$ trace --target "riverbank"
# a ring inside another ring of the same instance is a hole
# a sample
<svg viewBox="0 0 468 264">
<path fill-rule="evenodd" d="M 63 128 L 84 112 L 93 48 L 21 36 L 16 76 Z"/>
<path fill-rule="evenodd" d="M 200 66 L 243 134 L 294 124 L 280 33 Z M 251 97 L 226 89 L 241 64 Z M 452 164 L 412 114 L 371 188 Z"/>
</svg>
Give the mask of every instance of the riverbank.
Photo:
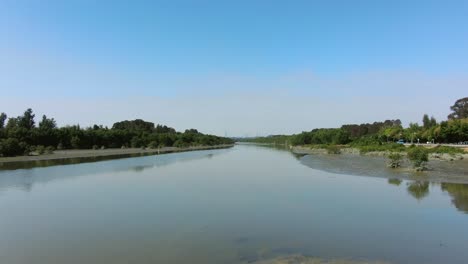
<svg viewBox="0 0 468 264">
<path fill-rule="evenodd" d="M 341 154 L 346 154 L 363 156 L 378 157 L 387 157 L 392 151 L 373 151 L 363 152 L 356 148 L 348 147 L 337 147 L 337 148 Z M 454 154 L 446 153 L 429 153 L 429 160 L 447 161 L 464 160 L 468 162 L 468 154 L 465 149 L 465 153 L 452 153 Z M 328 154 L 330 150 L 323 148 L 319 148 L 308 146 L 291 146 L 290 148 L 293 153 L 298 155 L 319 154 Z M 406 152 L 401 152 L 402 156 L 406 156 Z"/>
<path fill-rule="evenodd" d="M 0 170 L 5 165 L 22 163 L 47 161 L 87 158 L 117 158 L 138 155 L 153 155 L 180 152 L 216 149 L 229 148 L 235 145 L 216 145 L 214 146 L 197 146 L 184 148 L 170 147 L 165 147 L 157 149 L 128 148 L 110 149 L 101 149 L 93 150 L 95 149 L 75 150 L 57 150 L 50 154 L 10 157 L 0 157 Z"/>
<path fill-rule="evenodd" d="M 412 164 L 404 157 L 401 163 L 401 168 L 392 169 L 387 167 L 389 152 L 380 151 L 360 153 L 358 149 L 350 148 L 341 148 L 341 154 L 328 154 L 328 150 L 320 148 L 312 148 L 305 146 L 291 147 L 292 152 L 298 155 L 304 155 L 301 159 L 301 163 L 311 168 L 338 174 L 378 177 L 391 179 L 424 181 L 437 182 L 459 183 L 468 184 L 468 154 L 445 154 L 431 153 L 427 165 L 428 171 L 417 172 L 412 168 Z M 401 154 L 406 157 L 406 152 Z"/>
</svg>

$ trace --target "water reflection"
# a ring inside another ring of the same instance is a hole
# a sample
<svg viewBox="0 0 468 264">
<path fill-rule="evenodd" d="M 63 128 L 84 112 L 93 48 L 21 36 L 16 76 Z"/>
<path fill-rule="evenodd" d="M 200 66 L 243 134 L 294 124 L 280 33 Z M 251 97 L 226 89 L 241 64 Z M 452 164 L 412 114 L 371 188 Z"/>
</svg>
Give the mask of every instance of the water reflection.
<svg viewBox="0 0 468 264">
<path fill-rule="evenodd" d="M 447 192 L 451 195 L 452 199 L 452 204 L 460 211 L 466 213 L 468 213 L 468 184 L 459 184 L 447 183 L 443 183 L 442 182 L 441 187 L 442 190 Z"/>
<path fill-rule="evenodd" d="M 427 196 L 429 193 L 429 182 L 419 181 L 413 181 L 415 182 L 408 183 L 407 189 L 408 193 L 418 200 L 420 200 Z"/>
<path fill-rule="evenodd" d="M 394 185 L 399 186 L 402 182 L 402 180 L 401 179 L 393 178 L 389 178 L 388 181 L 388 183 Z"/>
<path fill-rule="evenodd" d="M 468 215 L 459 212 L 452 206 L 451 199 L 457 200 L 460 209 L 459 199 L 465 197 L 466 191 L 446 185 L 442 189 L 420 178 L 416 181 L 353 176 L 332 174 L 303 166 L 288 153 L 270 148 L 237 146 L 227 151 L 211 151 L 133 158 L 82 164 L 0 172 L 1 186 L 10 190 L 0 193 L 0 249 L 1 263 L 15 264 L 32 263 L 39 264 L 62 263 L 111 263 L 115 264 L 142 263 L 240 264 L 244 263 L 346 263 L 341 259 L 369 262 L 380 260 L 396 263 L 465 263 L 468 258 Z M 29 193 L 9 189 L 14 185 L 33 190 Z M 423 199 L 424 195 L 431 195 L 418 204 L 414 199 Z M 19 182 L 13 175 L 26 178 Z M 72 180 L 59 180 L 78 177 Z"/>
<path fill-rule="evenodd" d="M 166 166 L 178 162 L 184 162 L 201 159 L 209 159 L 216 155 L 228 152 L 230 149 L 218 149 L 216 150 L 208 150 L 158 155 L 144 156 L 138 155 L 120 159 L 113 159 L 111 160 L 107 157 L 83 158 L 77 158 L 62 160 L 54 160 L 28 163 L 23 163 L 23 169 L 18 169 L 20 164 L 14 165 L 15 170 L 0 170 L 0 191 L 10 188 L 17 188 L 26 191 L 30 191 L 36 183 L 45 183 L 57 180 L 63 180 L 86 175 L 95 174 L 112 171 L 113 172 L 131 171 L 140 173 L 146 170 Z M 33 163 L 40 165 L 36 168 L 30 168 Z M 89 162 L 93 161 L 92 163 L 80 164 L 83 162 Z M 42 172 L 47 168 L 47 173 Z M 65 166 L 57 166 L 59 165 L 67 165 Z"/>
</svg>

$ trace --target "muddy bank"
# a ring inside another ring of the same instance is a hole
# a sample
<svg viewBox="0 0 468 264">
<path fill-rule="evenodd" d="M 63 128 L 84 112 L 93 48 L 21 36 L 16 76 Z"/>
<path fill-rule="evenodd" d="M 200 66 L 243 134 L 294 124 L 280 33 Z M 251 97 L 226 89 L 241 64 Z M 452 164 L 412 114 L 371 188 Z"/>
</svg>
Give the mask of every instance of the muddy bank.
<svg viewBox="0 0 468 264">
<path fill-rule="evenodd" d="M 178 152 L 228 148 L 232 147 L 234 145 L 218 145 L 214 146 L 200 146 L 183 148 L 169 147 L 154 149 L 128 148 L 122 149 L 75 150 L 59 150 L 55 151 L 51 154 L 47 154 L 34 156 L 1 157 L 0 158 L 0 170 L 13 168 L 16 166 L 21 166 L 25 164 L 32 164 L 28 167 L 33 167 L 36 165 L 41 166 L 41 163 L 51 162 L 49 163 L 54 166 L 54 162 L 66 162 L 67 160 L 82 159 L 86 162 L 87 159 L 99 161 L 100 160 L 138 156 L 154 155 Z"/>
<path fill-rule="evenodd" d="M 448 154 L 430 154 L 427 165 L 428 171 L 417 172 L 412 168 L 412 164 L 404 157 L 400 168 L 394 169 L 387 167 L 388 161 L 388 152 L 370 152 L 361 155 L 357 149 L 349 148 L 342 149 L 341 154 L 327 154 L 327 150 L 323 149 L 313 149 L 305 147 L 295 147 L 291 149 L 293 153 L 300 155 L 305 155 L 300 159 L 301 163 L 311 168 L 339 174 L 344 174 L 362 176 L 383 177 L 381 178 L 412 180 L 455 183 L 468 183 L 468 159 L 467 154 L 450 155 Z"/>
<path fill-rule="evenodd" d="M 364 261 L 340 259 L 325 259 L 300 255 L 294 255 L 290 256 L 286 256 L 252 262 L 250 263 L 257 264 L 385 264 L 389 262 L 381 261 Z"/>
<path fill-rule="evenodd" d="M 468 153 L 461 154 L 461 153 L 454 154 L 440 153 L 429 153 L 429 160 L 449 161 L 462 160 L 466 160 L 468 163 Z M 363 153 L 360 153 L 359 149 L 355 148 L 341 148 L 340 151 L 343 154 L 348 154 L 361 156 L 378 157 L 387 157 L 391 152 L 385 151 L 375 151 Z M 291 151 L 296 154 L 302 155 L 313 154 L 328 154 L 328 150 L 321 148 L 312 148 L 305 146 L 295 146 L 291 147 Z M 401 155 L 406 156 L 406 153 L 402 152 Z"/>
</svg>

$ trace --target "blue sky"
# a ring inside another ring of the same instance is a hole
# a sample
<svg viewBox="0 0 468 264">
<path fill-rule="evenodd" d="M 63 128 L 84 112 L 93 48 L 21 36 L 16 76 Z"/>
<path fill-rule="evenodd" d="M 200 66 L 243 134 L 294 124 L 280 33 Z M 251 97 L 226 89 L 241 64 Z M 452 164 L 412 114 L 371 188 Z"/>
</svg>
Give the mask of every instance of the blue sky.
<svg viewBox="0 0 468 264">
<path fill-rule="evenodd" d="M 39 114 L 46 113 L 54 116 L 61 125 L 79 123 L 87 126 L 96 123 L 110 125 L 117 120 L 141 117 L 157 123 L 164 123 L 180 129 L 195 127 L 205 132 L 223 135 L 264 135 L 272 133 L 293 133 L 318 127 L 336 127 L 343 123 L 366 122 L 400 117 L 404 122 L 419 121 L 425 112 L 444 119 L 455 99 L 468 96 L 468 1 L 168 1 L 37 1 L 5 0 L 0 2 L 0 97 L 0 110 L 16 116 L 27 107 L 31 107 Z"/>
</svg>

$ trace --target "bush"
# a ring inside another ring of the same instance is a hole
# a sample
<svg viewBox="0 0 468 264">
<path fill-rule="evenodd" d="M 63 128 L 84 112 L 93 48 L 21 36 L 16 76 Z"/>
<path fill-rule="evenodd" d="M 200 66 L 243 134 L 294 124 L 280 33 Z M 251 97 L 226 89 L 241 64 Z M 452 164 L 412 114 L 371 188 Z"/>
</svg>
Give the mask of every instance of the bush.
<svg viewBox="0 0 468 264">
<path fill-rule="evenodd" d="M 45 148 L 45 152 L 48 154 L 53 154 L 53 153 L 55 149 L 53 146 L 49 146 Z"/>
<path fill-rule="evenodd" d="M 0 143 L 0 155 L 5 156 L 15 156 L 24 154 L 25 149 L 24 148 L 16 138 L 6 138 L 8 139 L 1 140 Z"/>
<path fill-rule="evenodd" d="M 412 161 L 415 168 L 424 169 L 424 166 L 425 164 L 428 160 L 428 152 L 426 148 L 422 147 L 412 147 L 408 149 L 408 158 Z"/>
<path fill-rule="evenodd" d="M 328 145 L 326 149 L 328 154 L 340 154 L 341 152 L 341 151 L 340 147 L 339 147 L 335 145 Z"/>
<path fill-rule="evenodd" d="M 80 147 L 80 141 L 81 141 L 79 137 L 75 136 L 71 138 L 70 142 L 73 149 L 79 149 Z"/>
<path fill-rule="evenodd" d="M 397 168 L 401 166 L 401 161 L 403 156 L 399 153 L 395 152 L 393 152 L 388 155 L 389 161 L 389 162 L 388 166 L 392 168 Z"/>
<path fill-rule="evenodd" d="M 461 148 L 458 148 L 446 146 L 437 146 L 437 147 L 429 149 L 428 150 L 429 153 L 441 153 L 439 154 L 445 153 L 453 155 L 458 154 L 463 154 L 464 152 L 465 151 Z"/>
<path fill-rule="evenodd" d="M 152 149 L 157 149 L 158 147 L 158 143 L 155 141 L 151 141 L 148 145 L 149 148 Z"/>
<path fill-rule="evenodd" d="M 388 144 L 374 145 L 359 145 L 355 146 L 360 150 L 360 153 L 364 153 L 378 151 L 384 151 L 397 152 L 401 152 L 405 150 L 405 146 L 400 144 L 392 143 L 386 143 Z"/>
<path fill-rule="evenodd" d="M 45 147 L 43 145 L 40 145 L 36 146 L 36 151 L 38 155 L 43 155 L 45 152 Z"/>
<path fill-rule="evenodd" d="M 187 143 L 186 143 L 183 141 L 179 139 L 175 141 L 173 145 L 174 147 L 181 148 L 187 147 Z"/>
</svg>

